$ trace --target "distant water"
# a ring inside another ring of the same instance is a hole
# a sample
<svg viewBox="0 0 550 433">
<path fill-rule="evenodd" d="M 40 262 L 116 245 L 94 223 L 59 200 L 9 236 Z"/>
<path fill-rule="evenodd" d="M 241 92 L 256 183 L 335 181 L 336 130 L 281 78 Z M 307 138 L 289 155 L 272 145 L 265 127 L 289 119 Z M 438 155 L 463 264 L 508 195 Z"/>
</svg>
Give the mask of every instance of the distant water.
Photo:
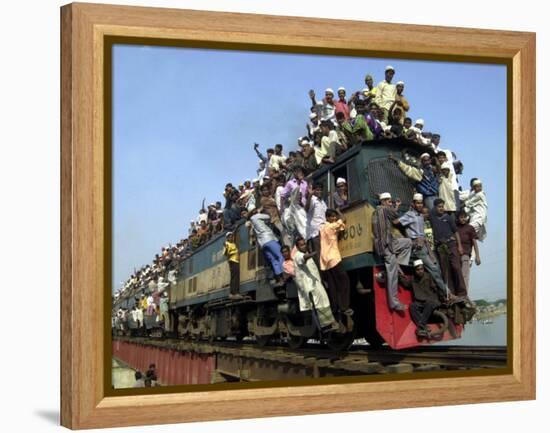
<svg viewBox="0 0 550 433">
<path fill-rule="evenodd" d="M 467 324 L 461 338 L 459 339 L 440 343 L 438 344 L 455 345 L 488 346 L 505 346 L 507 343 L 507 315 L 503 314 L 492 318 L 493 324 L 483 324 L 480 322 L 476 322 Z"/>
</svg>

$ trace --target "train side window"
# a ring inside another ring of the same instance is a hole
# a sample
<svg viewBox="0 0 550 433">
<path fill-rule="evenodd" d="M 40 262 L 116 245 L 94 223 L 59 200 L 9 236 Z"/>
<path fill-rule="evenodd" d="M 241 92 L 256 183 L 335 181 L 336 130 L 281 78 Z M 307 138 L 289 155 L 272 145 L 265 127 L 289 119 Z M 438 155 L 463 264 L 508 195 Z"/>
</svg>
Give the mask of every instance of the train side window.
<svg viewBox="0 0 550 433">
<path fill-rule="evenodd" d="M 352 159 L 345 164 L 336 168 L 332 171 L 331 182 L 331 189 L 333 192 L 337 192 L 336 183 L 338 178 L 342 178 L 346 180 L 348 191 L 348 205 L 361 199 L 361 193 L 358 173 L 356 168 L 355 159 Z M 331 199 L 331 206 L 334 207 L 335 205 Z"/>
<path fill-rule="evenodd" d="M 189 258 L 189 273 L 190 275 L 193 271 L 193 258 L 191 258 L 193 257 Z"/>
<path fill-rule="evenodd" d="M 348 192 L 349 202 L 352 203 L 361 200 L 362 196 L 361 191 L 361 184 L 357 167 L 356 161 L 357 160 L 353 159 L 347 163 L 347 170 L 348 176 L 347 180 L 348 186 Z"/>
<path fill-rule="evenodd" d="M 197 290 L 197 277 L 194 277 L 193 280 L 193 292 L 196 292 Z"/>
</svg>

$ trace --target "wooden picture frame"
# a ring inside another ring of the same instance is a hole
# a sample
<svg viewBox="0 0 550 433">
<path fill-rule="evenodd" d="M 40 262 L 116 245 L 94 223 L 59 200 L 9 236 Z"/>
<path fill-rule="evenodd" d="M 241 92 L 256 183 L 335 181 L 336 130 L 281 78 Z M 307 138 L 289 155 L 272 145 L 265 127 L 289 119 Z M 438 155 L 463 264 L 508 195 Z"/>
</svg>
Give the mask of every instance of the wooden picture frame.
<svg viewBox="0 0 550 433">
<path fill-rule="evenodd" d="M 532 198 L 535 190 L 535 35 L 530 33 L 303 18 L 103 5 L 76 3 L 61 8 L 61 291 L 61 424 L 72 429 L 370 410 L 379 409 L 535 399 L 535 202 Z M 103 349 L 110 336 L 104 305 L 105 287 L 107 280 L 104 253 L 109 236 L 105 215 L 111 210 L 104 175 L 109 170 L 103 144 L 106 134 L 104 96 L 105 39 L 117 37 L 149 38 L 159 44 L 182 40 L 190 46 L 221 46 L 272 51 L 370 55 L 419 59 L 469 61 L 504 64 L 508 66 L 508 114 L 508 230 L 511 247 L 508 252 L 509 316 L 509 369 L 506 374 L 457 377 L 421 378 L 373 382 L 156 394 L 152 395 L 108 396 L 105 384 L 106 371 Z"/>
</svg>

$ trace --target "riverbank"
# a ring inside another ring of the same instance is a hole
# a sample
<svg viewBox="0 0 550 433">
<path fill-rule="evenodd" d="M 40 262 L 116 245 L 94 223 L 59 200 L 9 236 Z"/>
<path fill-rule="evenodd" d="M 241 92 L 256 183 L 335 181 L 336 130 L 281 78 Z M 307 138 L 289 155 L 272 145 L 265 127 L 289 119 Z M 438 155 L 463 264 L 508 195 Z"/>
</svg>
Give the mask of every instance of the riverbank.
<svg viewBox="0 0 550 433">
<path fill-rule="evenodd" d="M 507 314 L 507 310 L 505 306 L 489 310 L 483 310 L 479 311 L 474 315 L 473 320 L 474 321 L 479 321 L 491 319 Z"/>
</svg>

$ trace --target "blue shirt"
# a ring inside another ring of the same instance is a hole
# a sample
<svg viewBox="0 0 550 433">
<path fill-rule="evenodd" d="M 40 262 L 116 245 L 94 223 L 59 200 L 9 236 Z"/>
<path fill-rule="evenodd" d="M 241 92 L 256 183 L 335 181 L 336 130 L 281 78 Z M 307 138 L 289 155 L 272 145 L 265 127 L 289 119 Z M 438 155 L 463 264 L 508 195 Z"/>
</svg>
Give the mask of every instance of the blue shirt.
<svg viewBox="0 0 550 433">
<path fill-rule="evenodd" d="M 412 239 L 421 238 L 425 238 L 425 229 L 424 218 L 422 214 L 413 209 L 411 209 L 399 218 L 399 222 L 405 227 L 407 237 Z"/>
<path fill-rule="evenodd" d="M 439 191 L 439 183 L 437 177 L 434 173 L 431 165 L 427 165 L 422 167 L 423 173 L 422 180 L 417 183 L 416 190 L 424 196 L 437 196 Z"/>
</svg>

